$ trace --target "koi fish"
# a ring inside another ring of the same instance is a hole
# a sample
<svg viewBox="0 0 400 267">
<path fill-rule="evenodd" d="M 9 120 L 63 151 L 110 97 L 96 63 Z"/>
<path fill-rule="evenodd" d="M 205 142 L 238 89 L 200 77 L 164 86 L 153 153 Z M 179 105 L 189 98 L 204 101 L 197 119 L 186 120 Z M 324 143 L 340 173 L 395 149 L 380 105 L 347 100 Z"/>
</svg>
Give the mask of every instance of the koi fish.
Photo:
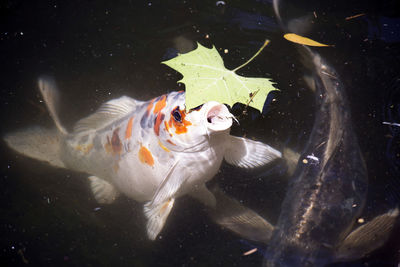
<svg viewBox="0 0 400 267">
<path fill-rule="evenodd" d="M 263 227 L 267 245 L 263 266 L 273 267 L 278 266 L 324 266 L 339 262 L 346 262 L 360 259 L 380 247 L 388 240 L 398 221 L 400 208 L 396 207 L 365 222 L 361 216 L 365 206 L 368 188 L 368 173 L 353 125 L 345 88 L 336 71 L 321 55 L 306 46 L 299 48 L 304 66 L 313 74 L 305 80 L 315 93 L 316 105 L 316 115 L 313 128 L 303 153 L 299 154 L 283 150 L 283 157 L 289 164 L 297 162 L 297 166 L 287 168 L 290 172 L 295 171 L 290 179 L 285 197 L 281 206 L 281 211 L 276 225 L 266 223 L 267 227 Z M 275 13 L 282 28 L 287 31 L 288 26 L 282 20 L 279 13 L 279 0 L 274 0 L 273 4 Z M 251 221 L 246 221 L 246 226 L 252 228 Z M 254 231 L 258 232 L 262 231 L 257 224 Z M 363 223 L 358 227 L 356 223 Z M 219 216 L 225 217 L 224 213 Z"/>
<path fill-rule="evenodd" d="M 367 169 L 354 131 L 352 127 L 350 112 L 345 93 L 345 89 L 334 68 L 327 63 L 320 55 L 305 46 L 301 51 L 307 66 L 311 67 L 316 95 L 317 110 L 313 129 L 305 149 L 298 159 L 297 168 L 289 183 L 285 198 L 282 204 L 277 224 L 273 227 L 266 229 L 270 235 L 264 266 L 323 266 L 334 263 L 350 261 L 359 259 L 381 246 L 387 241 L 391 234 L 399 215 L 399 211 L 397 207 L 373 218 L 365 224 L 363 219 L 359 219 L 365 206 L 368 184 Z M 357 227 L 356 222 L 363 224 Z"/>
<path fill-rule="evenodd" d="M 27 156 L 46 162 L 54 166 L 73 170 L 89 174 L 90 185 L 95 199 L 100 203 L 112 203 L 121 193 L 139 202 L 144 202 L 144 213 L 147 220 L 147 235 L 153 241 L 160 232 L 177 198 L 187 194 L 199 200 L 208 207 L 216 207 L 216 199 L 213 193 L 204 184 L 215 176 L 224 158 L 229 163 L 242 168 L 252 168 L 266 164 L 281 156 L 280 152 L 263 143 L 229 135 L 233 117 L 225 105 L 215 102 L 208 102 L 190 111 L 185 112 L 185 92 L 172 92 L 145 102 L 136 100 L 126 96 L 111 100 L 105 103 L 93 114 L 78 121 L 72 132 L 68 132 L 62 125 L 57 113 L 57 100 L 58 92 L 54 80 L 48 77 L 43 77 L 38 80 L 39 89 L 57 129 L 51 130 L 37 127 L 14 133 L 8 134 L 4 139 L 11 148 Z"/>
</svg>

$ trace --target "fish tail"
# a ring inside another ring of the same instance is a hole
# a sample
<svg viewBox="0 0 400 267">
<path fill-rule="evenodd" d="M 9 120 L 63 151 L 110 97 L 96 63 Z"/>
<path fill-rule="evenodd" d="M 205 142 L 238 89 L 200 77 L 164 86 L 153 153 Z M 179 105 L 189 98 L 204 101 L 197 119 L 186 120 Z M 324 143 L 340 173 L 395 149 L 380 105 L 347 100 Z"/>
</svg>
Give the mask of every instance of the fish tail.
<svg viewBox="0 0 400 267">
<path fill-rule="evenodd" d="M 59 94 L 55 80 L 52 77 L 48 76 L 41 76 L 38 80 L 38 84 L 39 90 L 43 98 L 51 117 L 55 123 L 55 124 L 57 128 L 61 133 L 65 135 L 68 134 L 67 130 L 63 127 L 59 118 L 57 111 L 59 96 Z"/>
<path fill-rule="evenodd" d="M 3 137 L 8 146 L 18 152 L 26 156 L 42 161 L 44 161 L 54 166 L 61 167 L 65 167 L 60 158 L 60 153 L 61 141 L 64 135 L 68 134 L 65 128 L 61 124 L 57 113 L 58 95 L 58 90 L 55 82 L 53 78 L 48 76 L 41 76 L 38 80 L 38 84 L 39 90 L 43 98 L 50 115 L 55 122 L 56 128 L 52 129 L 47 129 L 39 127 L 34 127 L 11 133 Z"/>
<path fill-rule="evenodd" d="M 63 138 L 61 133 L 56 129 L 47 129 L 39 127 L 33 127 L 20 131 L 8 134 L 4 137 L 4 141 L 8 144 L 9 147 L 18 152 L 26 156 L 42 161 L 49 163 L 51 165 L 64 168 L 65 167 L 63 163 L 60 158 L 60 152 L 61 142 Z"/>
</svg>

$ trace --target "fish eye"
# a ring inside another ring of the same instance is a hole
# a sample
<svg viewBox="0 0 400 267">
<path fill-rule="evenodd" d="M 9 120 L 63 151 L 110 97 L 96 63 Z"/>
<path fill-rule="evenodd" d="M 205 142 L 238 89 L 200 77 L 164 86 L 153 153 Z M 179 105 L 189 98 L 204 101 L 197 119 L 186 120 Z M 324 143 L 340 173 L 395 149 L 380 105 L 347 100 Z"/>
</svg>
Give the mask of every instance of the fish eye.
<svg viewBox="0 0 400 267">
<path fill-rule="evenodd" d="M 173 115 L 174 120 L 181 123 L 182 122 L 182 118 L 179 108 L 180 107 L 176 107 L 172 112 L 172 117 Z"/>
</svg>

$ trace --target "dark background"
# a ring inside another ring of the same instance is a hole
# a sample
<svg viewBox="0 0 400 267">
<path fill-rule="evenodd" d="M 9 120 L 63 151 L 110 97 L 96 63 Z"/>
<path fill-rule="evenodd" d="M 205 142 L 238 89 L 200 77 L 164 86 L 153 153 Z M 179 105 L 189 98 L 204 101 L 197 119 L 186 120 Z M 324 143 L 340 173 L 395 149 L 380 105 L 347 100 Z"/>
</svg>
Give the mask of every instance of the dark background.
<svg viewBox="0 0 400 267">
<path fill-rule="evenodd" d="M 124 95 L 144 100 L 185 87 L 175 84 L 180 75 L 159 62 L 192 49 L 195 41 L 207 46 L 215 45 L 222 55 L 227 67 L 231 69 L 241 64 L 253 55 L 267 38 L 272 42 L 252 63 L 241 70 L 240 74 L 258 77 L 272 77 L 281 91 L 273 93 L 276 101 L 266 106 L 261 115 L 253 110 L 240 117 L 240 125 L 233 128 L 233 134 L 254 138 L 278 147 L 286 146 L 301 152 L 311 130 L 315 113 L 313 95 L 302 80 L 304 74 L 294 44 L 284 40 L 270 1 L 76 1 L 1 1 L 0 6 L 0 53 L 1 135 L 33 125 L 53 126 L 38 93 L 36 82 L 39 75 L 48 74 L 55 76 L 61 92 L 61 119 L 69 129 L 79 119 L 91 113 L 103 102 Z M 148 242 L 145 232 L 142 205 L 123 197 L 110 206 L 99 206 L 91 195 L 85 174 L 57 169 L 13 153 L 1 142 L 0 171 L 0 265 L 9 266 L 262 266 L 264 245 L 243 240 L 212 223 L 201 205 L 185 196 L 176 203 L 159 240 Z M 306 1 L 291 3 L 285 2 L 280 6 L 284 21 L 308 15 L 305 26 L 298 25 L 313 39 L 336 46 L 316 49 L 335 67 L 346 87 L 355 130 L 368 167 L 370 186 L 366 208 L 362 217 L 367 220 L 396 206 L 400 201 L 400 164 L 399 127 L 386 125 L 381 122 L 400 122 L 399 60 L 400 10 L 398 1 Z M 239 170 L 225 164 L 214 181 L 230 194 L 274 223 L 279 215 L 280 204 L 285 194 L 286 176 L 284 163 L 278 162 L 272 166 L 253 171 Z M 396 266 L 400 260 L 399 232 L 397 228 L 385 247 L 358 261 L 343 265 L 348 266 Z M 258 252 L 249 256 L 241 256 L 244 252 L 258 246 Z M 234 113 L 241 114 L 243 106 L 234 106 Z M 350 16 L 364 13 L 362 17 L 346 20 Z"/>
</svg>

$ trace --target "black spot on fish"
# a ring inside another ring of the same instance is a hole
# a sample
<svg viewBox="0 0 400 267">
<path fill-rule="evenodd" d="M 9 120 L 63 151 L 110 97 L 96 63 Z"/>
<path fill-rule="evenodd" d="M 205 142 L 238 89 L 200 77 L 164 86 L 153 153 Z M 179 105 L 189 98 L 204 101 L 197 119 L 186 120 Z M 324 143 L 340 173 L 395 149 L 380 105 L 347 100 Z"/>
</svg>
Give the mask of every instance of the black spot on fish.
<svg viewBox="0 0 400 267">
<path fill-rule="evenodd" d="M 156 118 L 154 114 L 152 114 L 148 117 L 147 124 L 147 128 L 153 128 L 154 123 L 155 119 Z"/>
<path fill-rule="evenodd" d="M 147 113 L 148 112 L 144 113 L 140 121 L 140 124 L 141 128 L 145 129 L 147 127 L 149 115 L 148 117 Z"/>
<path fill-rule="evenodd" d="M 115 129 L 112 136 L 111 141 L 112 151 L 113 149 L 114 154 L 120 154 L 122 150 L 122 144 L 119 137 L 119 128 Z"/>
</svg>

